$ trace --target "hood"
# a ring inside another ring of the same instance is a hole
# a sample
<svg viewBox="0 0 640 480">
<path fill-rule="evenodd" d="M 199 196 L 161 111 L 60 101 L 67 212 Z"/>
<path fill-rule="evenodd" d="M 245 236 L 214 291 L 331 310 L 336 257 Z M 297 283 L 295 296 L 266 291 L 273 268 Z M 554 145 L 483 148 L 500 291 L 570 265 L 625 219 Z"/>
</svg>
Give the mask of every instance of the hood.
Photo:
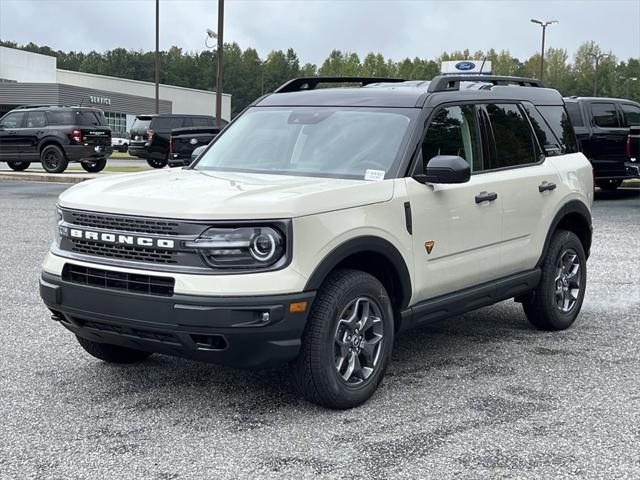
<svg viewBox="0 0 640 480">
<path fill-rule="evenodd" d="M 59 202 L 61 206 L 82 210 L 145 216 L 200 220 L 291 218 L 387 201 L 393 197 L 393 181 L 372 181 L 228 172 L 217 172 L 180 169 L 164 169 L 150 172 L 117 175 L 113 174 L 105 175 L 97 179 L 83 182 L 67 190 L 60 195 Z"/>
</svg>

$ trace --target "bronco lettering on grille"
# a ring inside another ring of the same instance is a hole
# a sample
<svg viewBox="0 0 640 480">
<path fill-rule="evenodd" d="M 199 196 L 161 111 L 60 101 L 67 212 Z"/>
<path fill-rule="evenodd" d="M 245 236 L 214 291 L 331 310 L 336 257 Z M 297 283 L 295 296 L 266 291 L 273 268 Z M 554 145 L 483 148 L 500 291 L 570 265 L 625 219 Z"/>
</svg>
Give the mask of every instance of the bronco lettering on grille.
<svg viewBox="0 0 640 480">
<path fill-rule="evenodd" d="M 132 245 L 144 247 L 154 247 L 166 249 L 171 249 L 175 248 L 175 241 L 171 239 L 166 239 L 128 235 L 99 232 L 71 228 L 68 229 L 69 237 L 73 238 L 96 241 L 104 243 L 110 243 L 126 245 Z"/>
</svg>

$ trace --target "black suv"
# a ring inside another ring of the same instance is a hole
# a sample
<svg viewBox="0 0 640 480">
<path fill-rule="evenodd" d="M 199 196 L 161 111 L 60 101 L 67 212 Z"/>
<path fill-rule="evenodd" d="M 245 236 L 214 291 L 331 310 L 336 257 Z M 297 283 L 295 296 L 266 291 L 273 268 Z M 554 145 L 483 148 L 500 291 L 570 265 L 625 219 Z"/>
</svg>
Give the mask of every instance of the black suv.
<svg viewBox="0 0 640 480">
<path fill-rule="evenodd" d="M 628 154 L 630 139 L 630 127 L 640 126 L 640 104 L 629 100 L 610 98 L 588 97 L 571 97 L 564 99 L 566 106 L 583 153 L 589 159 L 593 166 L 596 185 L 605 190 L 616 190 L 625 179 L 640 178 L 640 160 Z"/>
<path fill-rule="evenodd" d="M 113 150 L 111 144 L 111 131 L 102 111 L 94 108 L 73 106 L 48 106 L 25 106 L 14 109 L 0 119 L 0 161 L 5 161 L 13 170 L 22 171 L 28 168 L 31 162 L 41 162 L 43 169 L 51 173 L 61 173 L 66 169 L 70 161 L 80 162 L 86 172 L 98 172 L 104 169 L 107 159 Z"/>
<path fill-rule="evenodd" d="M 198 128 L 211 129 L 215 128 L 216 122 L 214 117 L 203 115 L 175 114 L 160 114 L 156 115 L 138 115 L 135 120 L 130 131 L 129 155 L 146 159 L 148 164 L 155 168 L 164 168 L 170 160 L 172 134 L 173 130 L 188 128 Z M 190 151 L 185 157 L 190 158 Z M 228 123 L 224 121 L 223 126 Z M 199 144 L 195 143 L 193 148 Z"/>
</svg>

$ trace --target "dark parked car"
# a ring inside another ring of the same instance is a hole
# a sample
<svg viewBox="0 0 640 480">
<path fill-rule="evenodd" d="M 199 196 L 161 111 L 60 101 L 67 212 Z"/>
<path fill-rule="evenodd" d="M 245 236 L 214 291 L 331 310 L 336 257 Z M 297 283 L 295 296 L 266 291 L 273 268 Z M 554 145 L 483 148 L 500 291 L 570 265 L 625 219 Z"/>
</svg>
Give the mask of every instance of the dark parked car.
<svg viewBox="0 0 640 480">
<path fill-rule="evenodd" d="M 220 128 L 216 127 L 192 127 L 172 130 L 169 144 L 170 148 L 168 159 L 168 163 L 170 167 L 185 166 L 189 165 L 192 161 L 194 151 L 200 147 L 205 147 L 220 133 Z"/>
<path fill-rule="evenodd" d="M 631 126 L 640 126 L 640 104 L 629 100 L 609 98 L 587 97 L 573 97 L 565 99 L 566 106 L 583 153 L 593 164 L 596 185 L 605 190 L 614 190 L 620 186 L 625 179 L 640 178 L 640 158 L 628 155 L 627 144 Z"/>
<path fill-rule="evenodd" d="M 27 106 L 14 109 L 0 119 L 0 160 L 7 162 L 12 170 L 21 171 L 27 169 L 31 162 L 40 162 L 46 171 L 52 173 L 62 173 L 67 167 L 69 162 L 81 162 L 82 167 L 89 172 L 99 172 L 105 168 L 108 156 L 113 152 L 111 144 L 111 132 L 102 111 L 94 108 L 71 106 Z"/>
<path fill-rule="evenodd" d="M 129 154 L 137 157 L 146 159 L 149 165 L 155 168 L 162 168 L 167 165 L 170 157 L 170 143 L 172 131 L 178 129 L 196 127 L 215 127 L 216 121 L 213 116 L 180 114 L 161 114 L 157 115 L 139 115 L 133 123 L 130 133 Z M 224 121 L 223 126 L 228 122 Z"/>
</svg>

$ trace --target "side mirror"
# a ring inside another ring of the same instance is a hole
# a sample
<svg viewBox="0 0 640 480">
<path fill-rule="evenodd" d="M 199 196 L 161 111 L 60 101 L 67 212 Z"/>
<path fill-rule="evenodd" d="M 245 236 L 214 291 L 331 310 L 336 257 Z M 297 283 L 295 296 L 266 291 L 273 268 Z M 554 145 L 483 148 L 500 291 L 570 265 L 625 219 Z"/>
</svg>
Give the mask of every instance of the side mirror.
<svg viewBox="0 0 640 480">
<path fill-rule="evenodd" d="M 436 183 L 449 184 L 466 183 L 470 178 L 470 166 L 462 157 L 445 155 L 440 155 L 430 159 L 425 169 L 425 173 L 421 175 L 415 175 L 414 179 L 421 183 Z"/>
</svg>

